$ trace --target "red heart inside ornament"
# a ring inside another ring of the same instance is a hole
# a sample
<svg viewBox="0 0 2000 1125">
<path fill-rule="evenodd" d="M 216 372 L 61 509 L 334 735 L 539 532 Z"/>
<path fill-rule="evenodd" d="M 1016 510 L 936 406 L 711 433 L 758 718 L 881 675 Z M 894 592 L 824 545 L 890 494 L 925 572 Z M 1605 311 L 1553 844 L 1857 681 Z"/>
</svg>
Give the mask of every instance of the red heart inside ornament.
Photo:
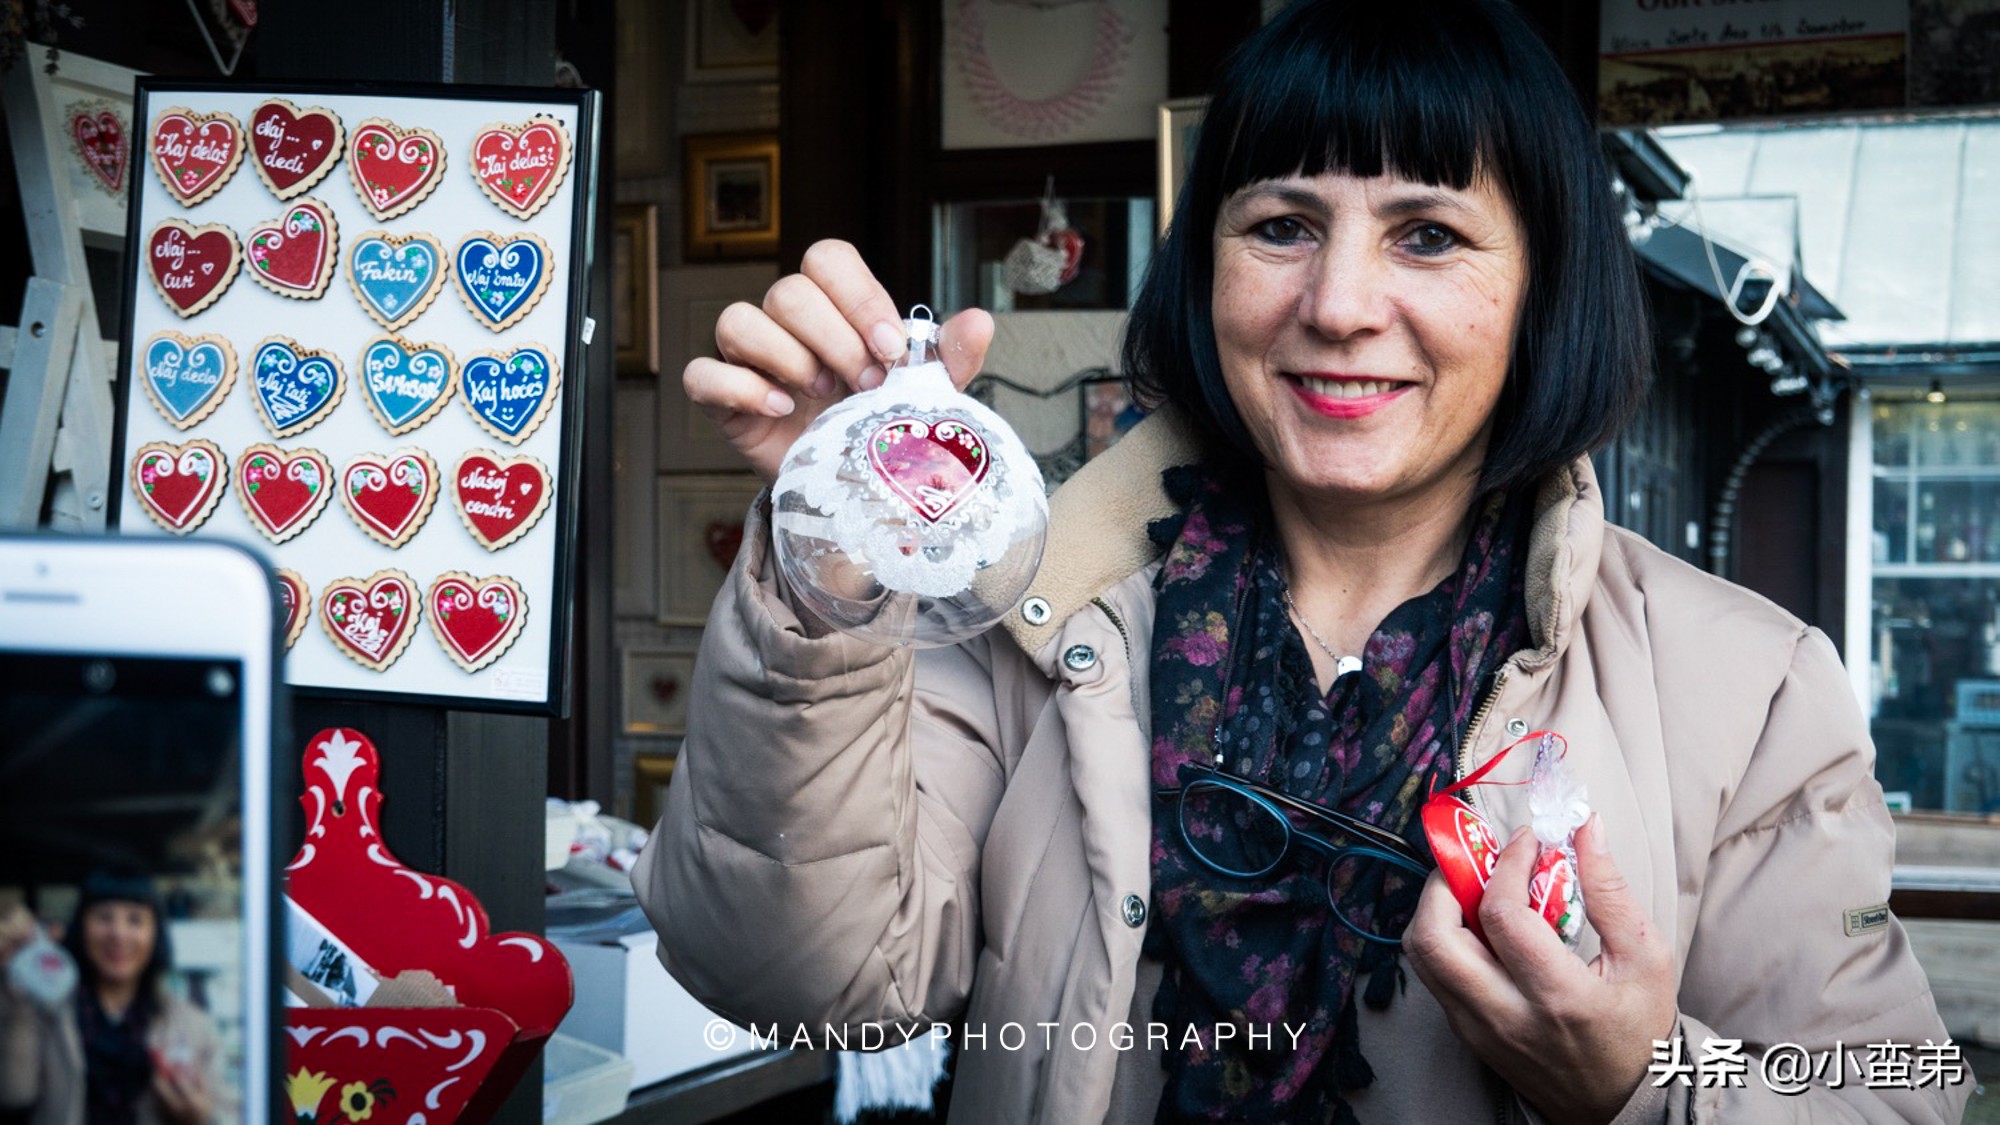
<svg viewBox="0 0 2000 1125">
<path fill-rule="evenodd" d="M 991 467 L 985 440 L 971 427 L 949 418 L 932 423 L 906 417 L 884 422 L 868 439 L 869 466 L 884 484 L 922 518 L 933 523 L 942 518 L 977 488 Z"/>
<path fill-rule="evenodd" d="M 184 311 L 201 305 L 232 276 L 231 267 L 235 251 L 230 236 L 218 229 L 191 236 L 179 226 L 163 225 L 154 231 L 148 243 L 147 262 L 161 290 L 176 307 Z"/>
<path fill-rule="evenodd" d="M 236 464 L 237 487 L 253 517 L 272 535 L 283 535 L 315 509 L 332 475 L 329 463 L 317 453 L 306 449 L 283 458 L 261 451 L 240 457 Z"/>
<path fill-rule="evenodd" d="M 104 110 L 94 113 L 84 110 L 72 115 L 70 122 L 71 134 L 86 167 L 107 189 L 115 193 L 122 189 L 127 157 L 127 151 L 122 122 L 112 110 Z"/>
<path fill-rule="evenodd" d="M 554 126 L 538 122 L 527 126 L 517 133 L 510 129 L 494 129 L 479 134 L 474 143 L 475 174 L 490 190 L 520 210 L 532 210 L 553 185 L 564 158 L 565 140 Z"/>
<path fill-rule="evenodd" d="M 335 123 L 325 112 L 293 113 L 289 107 L 277 103 L 260 106 L 252 121 L 253 151 L 266 176 L 276 191 L 282 194 L 304 181 L 315 178 L 339 155 L 335 142 Z"/>
<path fill-rule="evenodd" d="M 428 501 L 438 485 L 433 470 L 424 460 L 413 455 L 391 457 L 387 463 L 370 457 L 360 457 L 349 463 L 343 477 L 344 496 L 357 515 L 390 540 L 399 540 L 428 505 Z"/>
<path fill-rule="evenodd" d="M 369 203 L 378 213 L 387 212 L 420 195 L 442 171 L 435 140 L 429 133 L 418 131 L 401 134 L 381 125 L 370 123 L 360 126 L 354 133 L 352 163 L 358 180 Z"/>
<path fill-rule="evenodd" d="M 445 642 L 466 663 L 477 663 L 505 639 L 519 612 L 518 596 L 508 583 L 492 579 L 476 587 L 457 578 L 441 578 L 432 588 L 430 599 L 433 621 Z"/>
<path fill-rule="evenodd" d="M 173 193 L 185 203 L 201 195 L 220 180 L 235 164 L 240 156 L 241 137 L 233 119 L 225 117 L 208 120 L 198 124 L 186 115 L 175 113 L 163 116 L 155 125 L 150 141 L 152 158 Z"/>
<path fill-rule="evenodd" d="M 327 217 L 315 204 L 301 203 L 294 206 L 278 221 L 256 227 L 249 234 L 245 250 L 252 266 L 264 280 L 284 288 L 308 292 L 318 288 L 325 272 L 331 251 Z"/>
<path fill-rule="evenodd" d="M 518 461 L 503 467 L 493 459 L 475 453 L 460 460 L 454 482 L 455 498 L 478 539 L 489 547 L 506 540 L 540 511 L 548 488 L 546 472 L 540 465 L 525 461 Z"/>
<path fill-rule="evenodd" d="M 410 622 L 409 610 L 417 595 L 413 586 L 399 574 L 385 574 L 365 586 L 351 579 L 339 579 L 329 585 L 321 597 L 321 611 L 334 639 L 360 656 L 370 665 L 379 665 L 396 653 Z"/>
<path fill-rule="evenodd" d="M 186 527 L 190 519 L 202 511 L 210 497 L 221 484 L 221 474 L 215 459 L 206 450 L 198 446 L 184 450 L 177 456 L 158 450 L 144 454 L 138 462 L 139 499 L 176 529 Z"/>
</svg>

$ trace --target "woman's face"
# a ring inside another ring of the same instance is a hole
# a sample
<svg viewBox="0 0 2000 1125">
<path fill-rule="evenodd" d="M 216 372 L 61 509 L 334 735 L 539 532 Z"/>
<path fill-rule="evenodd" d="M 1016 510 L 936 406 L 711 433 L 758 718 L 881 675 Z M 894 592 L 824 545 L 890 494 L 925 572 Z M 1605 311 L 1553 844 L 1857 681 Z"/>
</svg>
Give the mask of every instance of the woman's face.
<svg viewBox="0 0 2000 1125">
<path fill-rule="evenodd" d="M 1486 177 L 1461 190 L 1387 176 L 1367 178 L 1330 172 L 1249 184 L 1225 200 L 1216 223 L 1213 317 L 1221 366 L 1232 400 L 1275 475 L 1274 487 L 1294 489 L 1306 503 L 1468 503 L 1484 456 L 1491 417 L 1503 386 L 1528 279 L 1526 235 L 1509 199 Z"/>
<path fill-rule="evenodd" d="M 156 920 L 151 909 L 138 903 L 111 900 L 95 903 L 86 909 L 83 916 L 84 948 L 99 981 L 121 984 L 138 981 L 151 958 L 156 942 Z"/>
</svg>

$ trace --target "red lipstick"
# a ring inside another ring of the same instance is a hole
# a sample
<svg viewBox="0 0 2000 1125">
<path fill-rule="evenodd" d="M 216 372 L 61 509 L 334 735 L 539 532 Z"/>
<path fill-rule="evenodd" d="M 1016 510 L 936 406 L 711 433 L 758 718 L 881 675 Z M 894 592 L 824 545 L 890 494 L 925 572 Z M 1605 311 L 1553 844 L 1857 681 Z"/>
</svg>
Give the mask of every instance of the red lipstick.
<svg viewBox="0 0 2000 1125">
<path fill-rule="evenodd" d="M 1391 391 L 1354 397 L 1339 397 L 1321 394 L 1309 389 L 1302 377 L 1292 376 L 1286 379 L 1288 386 L 1308 408 L 1325 417 L 1340 419 L 1349 419 L 1366 417 L 1382 409 L 1411 388 L 1413 384 L 1393 383 Z M 1390 381 L 1340 375 L 1314 375 L 1313 378 L 1343 383 L 1384 382 Z"/>
</svg>

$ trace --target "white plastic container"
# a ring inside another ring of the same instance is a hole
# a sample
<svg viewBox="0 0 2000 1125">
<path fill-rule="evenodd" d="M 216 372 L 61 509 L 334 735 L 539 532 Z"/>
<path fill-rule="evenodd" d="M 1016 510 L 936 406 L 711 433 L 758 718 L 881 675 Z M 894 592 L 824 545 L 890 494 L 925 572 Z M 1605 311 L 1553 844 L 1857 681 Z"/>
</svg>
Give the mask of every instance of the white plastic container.
<svg viewBox="0 0 2000 1125">
<path fill-rule="evenodd" d="M 589 1043 L 559 1033 L 550 1036 L 543 1053 L 544 1071 L 542 1105 L 545 1125 L 592 1125 L 624 1112 L 633 1074 L 633 1062 L 624 1056 Z"/>
</svg>

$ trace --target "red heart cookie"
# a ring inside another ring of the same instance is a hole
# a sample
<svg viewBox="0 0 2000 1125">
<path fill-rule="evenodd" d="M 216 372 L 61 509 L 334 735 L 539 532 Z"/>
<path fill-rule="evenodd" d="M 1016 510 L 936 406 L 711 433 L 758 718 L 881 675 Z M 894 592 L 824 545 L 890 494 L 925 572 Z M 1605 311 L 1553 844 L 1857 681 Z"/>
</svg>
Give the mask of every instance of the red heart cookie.
<svg viewBox="0 0 2000 1125">
<path fill-rule="evenodd" d="M 396 661 L 411 639 L 413 620 L 421 614 L 419 589 L 407 574 L 397 569 L 384 569 L 364 579 L 338 578 L 328 583 L 317 599 L 321 626 L 337 648 L 363 666 L 381 672 Z"/>
<path fill-rule="evenodd" d="M 76 152 L 96 183 L 113 196 L 122 196 L 128 156 L 124 120 L 114 108 L 98 105 L 80 105 L 71 108 L 68 124 L 68 133 Z"/>
<path fill-rule="evenodd" d="M 283 99 L 270 99 L 257 106 L 251 117 L 251 148 L 257 173 L 280 200 L 303 193 L 326 175 L 341 156 L 343 130 L 337 115 L 321 106 L 303 110 Z"/>
<path fill-rule="evenodd" d="M 526 620 L 526 600 L 519 584 L 505 576 L 478 578 L 462 572 L 452 571 L 441 574 L 429 589 L 426 599 L 431 627 L 448 655 L 466 672 L 474 672 L 499 658 L 519 634 Z"/>
<path fill-rule="evenodd" d="M 870 467 L 890 490 L 928 523 L 939 521 L 979 485 L 991 467 L 986 444 L 978 432 L 951 417 L 931 423 L 911 418 L 898 418 L 883 423 L 867 441 Z"/>
<path fill-rule="evenodd" d="M 254 227 L 248 234 L 244 250 L 251 276 L 274 292 L 287 297 L 315 299 L 321 296 L 336 263 L 337 225 L 328 206 L 310 197 L 294 202 L 282 217 Z"/>
<path fill-rule="evenodd" d="M 270 444 L 253 444 L 240 454 L 233 470 L 237 496 L 252 524 L 274 543 L 281 543 L 302 531 L 316 519 L 330 498 L 332 473 L 328 459 L 317 450 L 301 448 L 288 452 Z"/>
<path fill-rule="evenodd" d="M 283 612 L 282 625 L 285 646 L 288 651 L 295 643 L 302 631 L 306 618 L 310 616 L 310 600 L 309 587 L 301 575 L 289 569 L 278 567 L 276 574 L 279 584 L 280 608 Z"/>
<path fill-rule="evenodd" d="M 233 231 L 225 224 L 211 224 L 195 227 L 177 219 L 165 219 L 153 229 L 146 242 L 146 260 L 150 278 L 163 299 L 182 318 L 192 317 L 221 297 L 233 279 L 241 263 L 241 251 Z"/>
<path fill-rule="evenodd" d="M 468 531 L 489 551 L 497 551 L 524 535 L 541 517 L 552 497 L 547 468 L 537 459 L 525 456 L 508 458 L 489 449 L 474 449 L 462 456 L 453 469 L 451 496 Z"/>
<path fill-rule="evenodd" d="M 147 140 L 152 165 L 169 192 L 185 206 L 193 206 L 220 190 L 241 162 L 245 148 L 242 130 L 236 119 L 226 112 L 198 113 L 183 107 L 172 107 L 154 118 Z"/>
<path fill-rule="evenodd" d="M 428 129 L 401 127 L 385 119 L 369 118 L 356 127 L 349 142 L 348 163 L 351 180 L 364 205 L 379 219 L 388 219 L 416 207 L 440 183 L 447 159 L 440 136 Z"/>
<path fill-rule="evenodd" d="M 522 124 L 497 123 L 485 127 L 474 138 L 472 148 L 473 172 L 482 190 L 505 212 L 525 220 L 554 198 L 556 188 L 566 174 L 570 158 L 569 139 L 561 123 L 550 117 L 539 115 Z"/>
<path fill-rule="evenodd" d="M 226 460 L 215 443 L 201 438 L 179 445 L 153 441 L 140 447 L 132 460 L 129 481 L 133 495 L 149 517 L 166 530 L 180 535 L 192 531 L 209 517 L 220 498 L 227 470 Z"/>
<path fill-rule="evenodd" d="M 424 449 L 405 448 L 388 457 L 366 452 L 349 461 L 340 474 L 341 497 L 351 515 L 364 532 L 390 548 L 398 548 L 419 530 L 438 498 L 439 482 L 435 463 Z"/>
</svg>

